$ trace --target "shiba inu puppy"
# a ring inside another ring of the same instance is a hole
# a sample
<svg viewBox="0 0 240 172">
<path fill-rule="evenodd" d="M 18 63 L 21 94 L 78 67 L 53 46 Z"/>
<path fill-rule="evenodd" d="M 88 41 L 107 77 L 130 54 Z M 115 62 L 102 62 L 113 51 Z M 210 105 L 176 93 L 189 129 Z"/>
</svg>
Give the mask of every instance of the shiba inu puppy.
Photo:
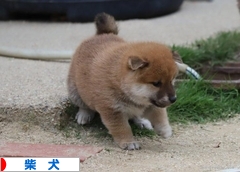
<svg viewBox="0 0 240 172">
<path fill-rule="evenodd" d="M 97 30 L 96 35 L 84 41 L 77 49 L 73 57 L 70 68 L 68 78 L 68 87 L 69 97 L 73 103 L 80 107 L 76 117 L 78 124 L 84 124 L 89 123 L 97 111 L 100 115 L 101 119 L 116 143 L 123 149 L 131 150 L 140 149 L 139 143 L 135 141 L 128 120 L 131 119 L 147 128 L 153 127 L 157 134 L 161 135 L 166 138 L 172 135 L 172 130 L 169 124 L 166 107 L 170 105 L 176 101 L 176 94 L 173 86 L 174 80 L 178 73 L 178 68 L 175 61 L 180 59 L 179 55 L 173 52 L 165 45 L 153 42 L 142 42 L 130 43 L 117 36 L 118 32 L 118 28 L 113 17 L 104 13 L 96 15 L 95 22 Z"/>
</svg>

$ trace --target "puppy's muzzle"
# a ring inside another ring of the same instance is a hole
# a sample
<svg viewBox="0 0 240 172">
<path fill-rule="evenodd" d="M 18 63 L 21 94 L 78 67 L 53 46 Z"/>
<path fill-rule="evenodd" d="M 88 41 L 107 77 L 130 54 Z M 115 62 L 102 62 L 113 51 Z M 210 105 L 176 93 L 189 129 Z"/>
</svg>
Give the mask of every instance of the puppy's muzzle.
<svg viewBox="0 0 240 172">
<path fill-rule="evenodd" d="M 154 105 L 158 107 L 159 107 L 163 108 L 168 106 L 174 103 L 177 99 L 177 97 L 175 96 L 171 96 L 166 99 L 154 100 L 156 99 L 150 99 L 150 102 Z"/>
<path fill-rule="evenodd" d="M 177 100 L 177 97 L 175 96 L 171 96 L 170 98 L 169 96 L 169 100 L 172 104 L 173 103 Z"/>
</svg>

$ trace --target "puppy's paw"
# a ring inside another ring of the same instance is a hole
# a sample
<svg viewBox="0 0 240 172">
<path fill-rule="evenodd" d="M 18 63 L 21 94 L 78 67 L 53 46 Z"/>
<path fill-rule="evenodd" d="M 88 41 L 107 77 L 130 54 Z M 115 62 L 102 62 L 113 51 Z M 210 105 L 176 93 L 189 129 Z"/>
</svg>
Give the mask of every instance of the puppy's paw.
<svg viewBox="0 0 240 172">
<path fill-rule="evenodd" d="M 129 143 L 124 143 L 120 144 L 120 147 L 124 150 L 140 150 L 141 148 L 140 144 L 134 141 Z"/>
<path fill-rule="evenodd" d="M 145 128 L 151 130 L 153 130 L 153 128 L 150 121 L 148 119 L 142 118 L 133 118 L 134 123 L 141 128 Z"/>
<path fill-rule="evenodd" d="M 157 134 L 162 136 L 163 138 L 167 138 L 171 136 L 172 136 L 172 129 L 170 125 L 165 125 L 167 126 L 157 127 L 156 126 L 155 130 Z"/>
<path fill-rule="evenodd" d="M 87 109 L 79 109 L 78 113 L 76 115 L 75 119 L 76 119 L 78 124 L 83 125 L 89 123 L 94 117 L 95 112 L 92 111 Z"/>
</svg>

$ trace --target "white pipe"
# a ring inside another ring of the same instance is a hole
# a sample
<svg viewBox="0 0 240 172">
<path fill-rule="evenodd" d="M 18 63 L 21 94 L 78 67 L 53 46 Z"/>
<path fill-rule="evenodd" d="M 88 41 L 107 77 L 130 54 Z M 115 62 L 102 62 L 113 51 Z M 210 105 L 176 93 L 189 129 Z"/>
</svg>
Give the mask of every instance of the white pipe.
<svg viewBox="0 0 240 172">
<path fill-rule="evenodd" d="M 186 73 L 188 75 L 195 78 L 196 79 L 201 79 L 201 76 L 193 69 L 187 65 L 183 63 L 176 62 L 177 65 L 180 72 Z"/>
<path fill-rule="evenodd" d="M 73 52 L 71 51 L 50 51 L 38 50 L 30 49 L 32 50 L 26 49 L 15 48 L 3 47 L 1 45 L 0 50 L 0 55 L 2 56 L 6 56 L 10 57 L 27 59 L 40 60 L 50 60 L 54 61 L 61 60 L 68 60 L 72 58 Z"/>
</svg>

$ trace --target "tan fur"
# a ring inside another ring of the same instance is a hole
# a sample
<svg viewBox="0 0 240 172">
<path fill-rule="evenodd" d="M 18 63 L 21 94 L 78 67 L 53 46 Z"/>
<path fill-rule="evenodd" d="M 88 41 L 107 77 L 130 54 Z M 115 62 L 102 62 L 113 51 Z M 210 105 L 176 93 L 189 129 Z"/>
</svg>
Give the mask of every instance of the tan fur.
<svg viewBox="0 0 240 172">
<path fill-rule="evenodd" d="M 78 124 L 84 124 L 88 122 L 92 119 L 95 112 L 99 113 L 104 124 L 107 128 L 117 144 L 124 149 L 139 149 L 140 146 L 134 139 L 128 120 L 135 117 L 144 117 L 149 119 L 157 133 L 165 137 L 171 136 L 172 132 L 168 120 L 166 109 L 175 100 L 169 101 L 175 97 L 175 92 L 172 83 L 178 72 L 174 59 L 173 54 L 169 48 L 162 44 L 151 42 L 129 43 L 118 37 L 116 34 L 105 34 L 97 35 L 83 42 L 77 49 L 73 57 L 69 72 L 68 81 L 68 86 L 69 96 L 73 103 L 79 106 L 79 111 L 77 115 Z M 161 81 L 159 88 L 155 86 L 151 83 Z"/>
</svg>

